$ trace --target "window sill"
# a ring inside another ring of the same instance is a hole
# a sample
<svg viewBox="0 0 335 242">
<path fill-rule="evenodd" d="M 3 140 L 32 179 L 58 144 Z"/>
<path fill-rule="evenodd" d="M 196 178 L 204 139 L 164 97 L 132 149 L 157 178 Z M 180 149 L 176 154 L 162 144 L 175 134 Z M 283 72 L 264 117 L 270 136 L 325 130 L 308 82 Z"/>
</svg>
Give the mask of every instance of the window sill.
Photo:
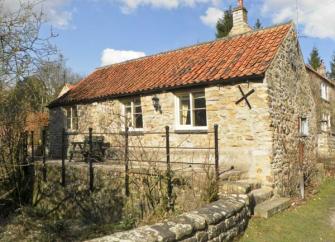
<svg viewBox="0 0 335 242">
<path fill-rule="evenodd" d="M 321 97 L 321 99 L 323 102 L 330 103 L 330 100 L 329 100 L 325 98 Z"/>
<path fill-rule="evenodd" d="M 308 135 L 300 134 L 300 136 L 298 137 L 303 138 L 308 138 L 310 136 Z"/>
<path fill-rule="evenodd" d="M 78 135 L 79 133 L 79 131 L 77 130 L 66 130 L 66 134 L 69 135 Z"/>
<path fill-rule="evenodd" d="M 176 128 L 174 132 L 177 134 L 208 134 L 208 129 L 207 127 L 205 128 L 198 128 L 200 129 L 194 128 Z"/>
</svg>

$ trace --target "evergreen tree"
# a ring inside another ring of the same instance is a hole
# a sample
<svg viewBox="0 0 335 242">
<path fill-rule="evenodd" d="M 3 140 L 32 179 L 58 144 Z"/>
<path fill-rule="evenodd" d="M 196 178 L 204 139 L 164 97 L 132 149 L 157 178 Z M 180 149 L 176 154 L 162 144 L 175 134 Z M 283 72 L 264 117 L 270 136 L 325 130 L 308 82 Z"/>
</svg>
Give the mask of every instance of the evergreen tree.
<svg viewBox="0 0 335 242">
<path fill-rule="evenodd" d="M 224 12 L 224 16 L 218 20 L 216 27 L 216 38 L 220 38 L 228 36 L 229 33 L 233 26 L 233 18 L 231 6 L 229 9 Z"/>
<path fill-rule="evenodd" d="M 254 28 L 254 29 L 258 30 L 263 28 L 262 23 L 261 25 L 260 19 L 257 18 Z"/>
<path fill-rule="evenodd" d="M 310 55 L 310 58 L 308 60 L 309 64 L 313 69 L 317 70 L 321 65 L 321 58 L 320 58 L 318 49 L 315 47 L 313 47 L 313 49 Z"/>
<path fill-rule="evenodd" d="M 334 52 L 331 63 L 330 64 L 331 69 L 330 74 L 329 73 L 331 79 L 335 80 L 335 52 Z"/>
</svg>

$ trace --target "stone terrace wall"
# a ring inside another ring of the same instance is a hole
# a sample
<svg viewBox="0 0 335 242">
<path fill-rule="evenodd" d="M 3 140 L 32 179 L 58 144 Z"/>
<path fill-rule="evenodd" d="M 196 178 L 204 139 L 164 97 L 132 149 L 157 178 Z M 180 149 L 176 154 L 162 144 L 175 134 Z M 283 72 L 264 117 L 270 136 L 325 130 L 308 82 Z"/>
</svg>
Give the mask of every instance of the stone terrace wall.
<svg viewBox="0 0 335 242">
<path fill-rule="evenodd" d="M 198 242 L 197 241 L 205 242 L 208 241 L 231 241 L 242 234 L 246 228 L 250 217 L 249 198 L 246 196 L 234 197 L 228 197 L 208 205 L 200 209 L 191 212 L 185 213 L 173 219 L 170 219 L 164 222 L 149 226 L 142 227 L 129 231 L 117 233 L 112 235 L 92 240 L 90 242 L 119 242 L 123 241 L 146 242 L 171 241 Z"/>
<path fill-rule="evenodd" d="M 159 221 L 160 216 L 153 217 L 152 214 L 165 214 L 168 198 L 168 187 L 165 170 L 158 171 L 152 168 L 147 170 L 141 169 L 134 169 L 130 171 L 129 178 L 129 198 L 125 194 L 125 177 L 124 166 L 116 166 L 105 163 L 94 163 L 93 166 L 94 189 L 93 193 L 89 192 L 89 164 L 81 162 L 65 162 L 65 175 L 66 187 L 64 188 L 61 184 L 62 173 L 61 162 L 48 160 L 46 164 L 47 177 L 46 182 L 43 181 L 42 162 L 38 161 L 35 164 L 35 198 L 43 197 L 38 204 L 42 209 L 52 209 L 62 204 L 57 210 L 57 214 L 61 217 L 71 215 L 75 216 L 82 212 L 82 205 L 78 206 L 76 198 L 82 197 L 81 201 L 90 212 L 92 207 L 94 212 L 100 216 L 108 218 L 120 210 L 120 205 L 124 217 L 129 217 L 134 219 L 138 222 L 146 223 L 148 218 L 153 223 Z M 215 193 L 213 186 L 214 176 L 210 176 L 202 171 L 187 170 L 183 170 L 172 173 L 173 190 L 172 188 L 172 200 L 175 210 L 180 213 L 197 209 L 208 203 L 208 199 L 214 197 Z M 69 200 L 62 202 L 65 197 L 69 197 Z"/>
</svg>

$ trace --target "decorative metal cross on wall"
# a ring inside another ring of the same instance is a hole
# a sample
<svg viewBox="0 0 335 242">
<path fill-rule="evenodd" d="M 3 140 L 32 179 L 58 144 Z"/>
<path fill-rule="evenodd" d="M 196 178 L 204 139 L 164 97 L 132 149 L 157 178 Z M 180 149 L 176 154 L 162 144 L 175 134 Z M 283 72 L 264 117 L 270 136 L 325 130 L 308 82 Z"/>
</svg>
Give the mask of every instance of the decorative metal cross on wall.
<svg viewBox="0 0 335 242">
<path fill-rule="evenodd" d="M 248 97 L 255 92 L 255 89 L 250 90 L 246 95 L 239 84 L 239 86 L 238 87 L 242 95 L 242 98 L 237 101 L 236 102 L 235 104 L 237 105 L 244 100 L 245 100 L 245 101 L 247 104 L 250 110 L 251 109 L 252 109 L 251 105 L 248 100 Z"/>
</svg>

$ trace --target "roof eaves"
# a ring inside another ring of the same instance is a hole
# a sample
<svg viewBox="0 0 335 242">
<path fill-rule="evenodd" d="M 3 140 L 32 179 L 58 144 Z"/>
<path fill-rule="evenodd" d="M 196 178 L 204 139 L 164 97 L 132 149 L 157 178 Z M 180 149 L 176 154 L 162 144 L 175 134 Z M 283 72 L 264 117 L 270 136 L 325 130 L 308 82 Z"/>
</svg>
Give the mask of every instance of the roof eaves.
<svg viewBox="0 0 335 242">
<path fill-rule="evenodd" d="M 145 95 L 153 94 L 159 92 L 174 91 L 194 87 L 205 87 L 215 85 L 224 85 L 224 86 L 242 83 L 249 82 L 262 82 L 266 73 L 249 75 L 248 76 L 226 79 L 212 80 L 214 81 L 205 80 L 200 82 L 171 87 L 154 88 L 154 89 L 141 90 L 137 92 L 125 93 L 116 94 L 84 99 L 78 100 L 74 100 L 63 102 L 59 99 L 52 101 L 47 107 L 50 109 L 58 107 L 75 105 L 80 104 L 88 104 L 96 102 L 101 102 L 117 98 L 124 98 L 132 96 Z M 62 98 L 63 98 L 71 92 L 67 92 Z"/>
<path fill-rule="evenodd" d="M 311 71 L 313 73 L 318 76 L 322 79 L 329 83 L 330 84 L 334 86 L 335 86 L 335 85 L 334 81 L 333 81 L 329 79 L 325 76 L 322 75 L 315 70 L 310 65 L 306 64 L 305 66 L 307 70 Z"/>
</svg>

